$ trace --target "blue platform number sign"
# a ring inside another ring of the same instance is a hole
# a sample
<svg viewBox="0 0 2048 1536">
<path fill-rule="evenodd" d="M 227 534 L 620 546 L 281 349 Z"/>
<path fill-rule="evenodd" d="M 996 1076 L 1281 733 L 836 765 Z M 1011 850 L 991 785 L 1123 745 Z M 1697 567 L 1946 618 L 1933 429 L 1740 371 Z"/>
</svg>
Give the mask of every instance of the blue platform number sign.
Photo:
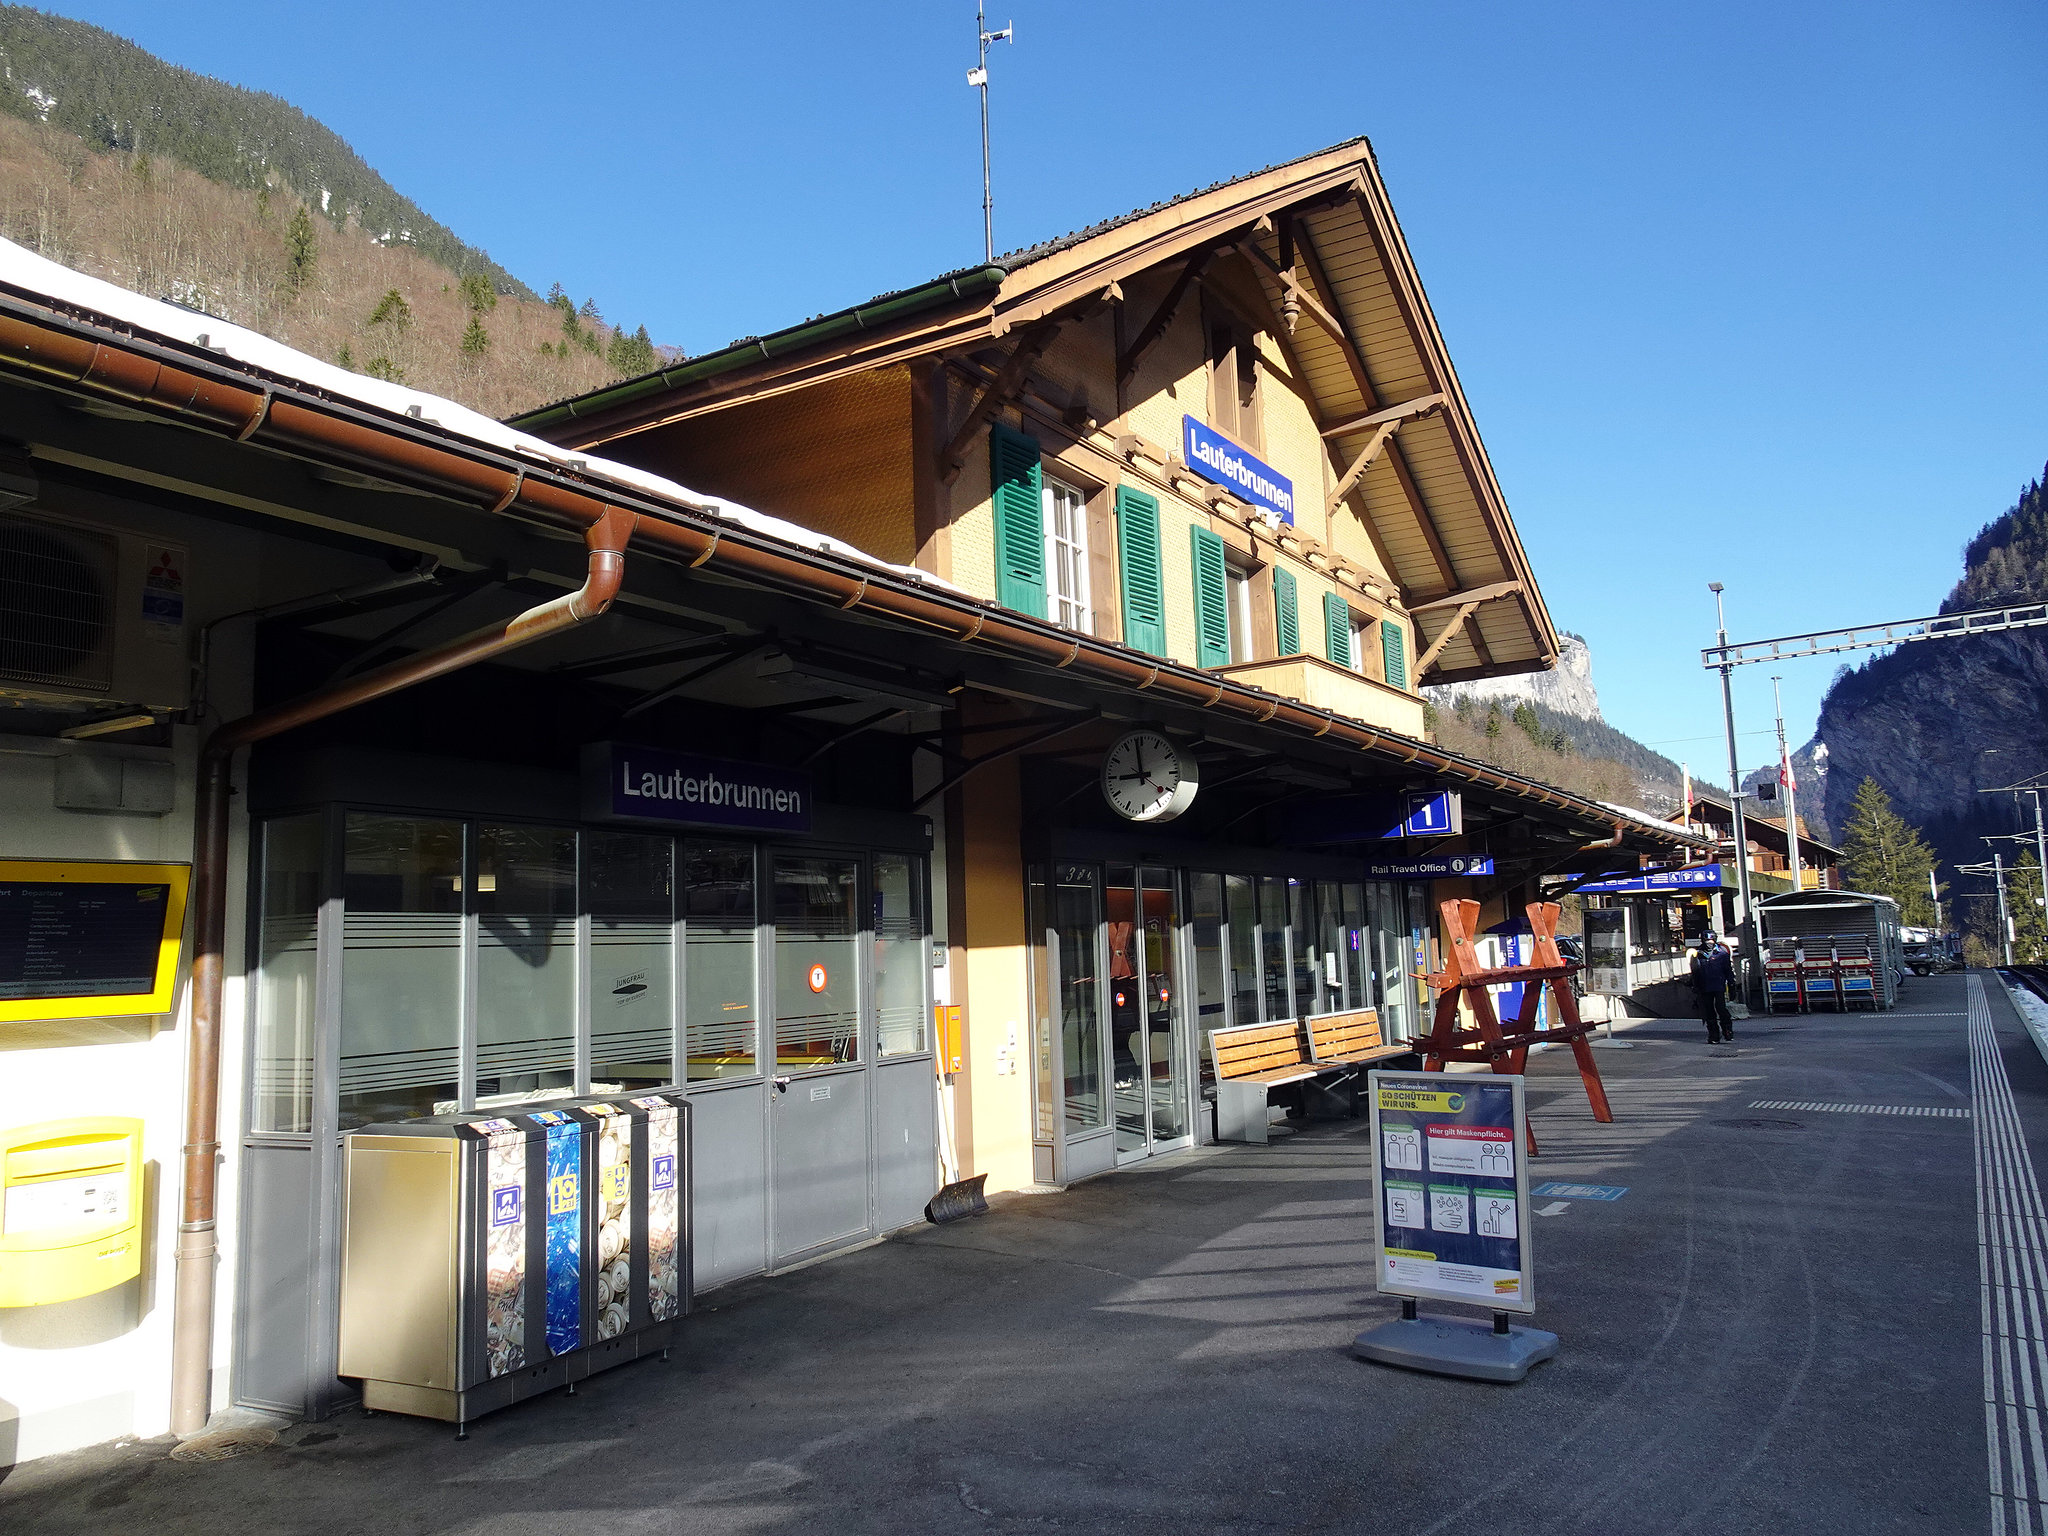
<svg viewBox="0 0 2048 1536">
<path fill-rule="evenodd" d="M 580 1347 L 582 1314 L 582 1184 L 583 1136 L 581 1126 L 564 1114 L 549 1111 L 531 1117 L 546 1126 L 546 1153 L 545 1332 L 550 1352 L 559 1356 Z"/>
<path fill-rule="evenodd" d="M 1526 1120 L 1522 1079 L 1439 1073 L 1369 1073 L 1378 1216 L 1377 1284 L 1382 1293 L 1479 1305 L 1498 1311 L 1534 1311 L 1533 1260 L 1527 1220 Z"/>
<path fill-rule="evenodd" d="M 1415 837 L 1451 835 L 1461 829 L 1454 793 L 1447 791 L 1405 793 L 1401 835 Z"/>
</svg>

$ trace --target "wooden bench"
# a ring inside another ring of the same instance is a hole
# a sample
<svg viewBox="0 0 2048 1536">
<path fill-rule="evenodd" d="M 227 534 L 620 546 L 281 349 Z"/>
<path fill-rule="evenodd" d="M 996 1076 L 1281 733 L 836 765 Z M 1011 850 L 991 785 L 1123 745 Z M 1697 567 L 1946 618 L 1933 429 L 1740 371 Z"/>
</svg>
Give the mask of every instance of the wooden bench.
<svg viewBox="0 0 2048 1536">
<path fill-rule="evenodd" d="M 1395 1056 L 1411 1054 L 1411 1047 L 1385 1044 L 1375 1008 L 1305 1019 L 1312 1059 L 1319 1065 L 1353 1067 Z"/>
<path fill-rule="evenodd" d="M 1327 1093 L 1355 1077 L 1359 1069 L 1372 1061 L 1409 1054 L 1407 1047 L 1384 1045 L 1375 1009 L 1339 1014 L 1214 1030 L 1208 1034 L 1216 1073 L 1217 1139 L 1263 1143 L 1268 1140 L 1270 1089 L 1305 1082 Z"/>
</svg>

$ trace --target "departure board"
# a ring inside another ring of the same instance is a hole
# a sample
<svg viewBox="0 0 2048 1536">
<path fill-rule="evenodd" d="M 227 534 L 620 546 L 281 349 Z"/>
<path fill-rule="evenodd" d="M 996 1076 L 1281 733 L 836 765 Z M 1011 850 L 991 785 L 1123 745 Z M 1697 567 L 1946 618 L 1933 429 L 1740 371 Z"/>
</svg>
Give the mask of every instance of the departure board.
<svg viewBox="0 0 2048 1536">
<path fill-rule="evenodd" d="M 99 997 L 129 997 L 154 991 L 169 912 L 175 908 L 172 885 L 162 881 L 129 883 L 0 881 L 0 1002 Z"/>
</svg>

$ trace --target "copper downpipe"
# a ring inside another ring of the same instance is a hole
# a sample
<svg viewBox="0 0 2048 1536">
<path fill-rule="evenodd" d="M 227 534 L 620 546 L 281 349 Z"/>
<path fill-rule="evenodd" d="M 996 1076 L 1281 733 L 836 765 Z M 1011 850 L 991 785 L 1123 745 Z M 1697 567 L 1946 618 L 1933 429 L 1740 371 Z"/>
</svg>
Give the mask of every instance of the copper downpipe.
<svg viewBox="0 0 2048 1536">
<path fill-rule="evenodd" d="M 625 548 L 638 520 L 630 511 L 606 507 L 586 530 L 587 574 L 581 588 L 443 646 L 365 673 L 336 687 L 250 714 L 214 730 L 201 752 L 194 868 L 195 952 L 191 975 L 192 1026 L 187 1058 L 181 1213 L 176 1254 L 172 1339 L 171 1431 L 184 1437 L 202 1431 L 210 1415 L 217 1238 L 218 1126 L 222 1004 L 229 877 L 229 832 L 232 758 L 238 749 L 438 677 L 484 662 L 596 618 L 607 610 L 622 587 Z"/>
</svg>

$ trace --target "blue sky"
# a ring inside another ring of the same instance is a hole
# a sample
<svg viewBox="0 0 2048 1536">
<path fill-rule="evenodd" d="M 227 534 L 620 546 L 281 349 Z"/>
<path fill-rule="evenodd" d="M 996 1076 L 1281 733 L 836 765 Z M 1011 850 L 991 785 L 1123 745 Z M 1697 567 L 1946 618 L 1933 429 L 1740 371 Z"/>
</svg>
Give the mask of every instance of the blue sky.
<svg viewBox="0 0 2048 1536">
<path fill-rule="evenodd" d="M 1959 546 L 2048 460 L 2048 14 L 2030 0 L 1942 4 L 1414 5 L 996 0 L 1020 37 L 993 57 L 998 247 L 1018 245 L 1348 137 L 1369 135 L 1556 621 L 1588 636 L 1611 721 L 1701 770 L 1721 761 L 1718 683 L 1696 660 L 1713 629 L 1709 579 L 1727 582 L 1731 633 L 1742 639 L 1932 611 L 1959 572 Z M 980 222 L 971 4 L 369 4 L 111 3 L 61 5 L 184 66 L 285 97 L 333 126 L 401 190 L 540 289 L 553 282 L 693 353 L 979 259 Z M 1784 668 L 1789 729 L 1805 739 L 1832 668 L 1819 660 Z M 1769 728 L 1768 669 L 1736 674 L 1744 731 Z M 1767 736 L 1749 735 L 1744 767 L 1774 755 Z"/>
</svg>

